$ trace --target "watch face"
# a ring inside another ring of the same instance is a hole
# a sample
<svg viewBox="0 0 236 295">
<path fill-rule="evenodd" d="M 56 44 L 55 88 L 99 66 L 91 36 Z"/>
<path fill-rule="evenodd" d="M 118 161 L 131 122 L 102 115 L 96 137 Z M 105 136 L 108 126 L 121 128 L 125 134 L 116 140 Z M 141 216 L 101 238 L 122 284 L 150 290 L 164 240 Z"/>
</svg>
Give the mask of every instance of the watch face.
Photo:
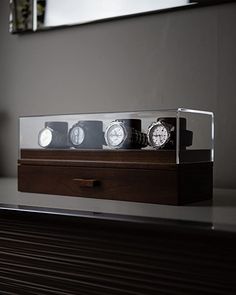
<svg viewBox="0 0 236 295">
<path fill-rule="evenodd" d="M 85 136 L 85 132 L 84 131 L 81 127 L 77 126 L 74 127 L 73 126 L 70 132 L 70 139 L 73 145 L 77 146 L 81 144 L 84 140 Z"/>
<path fill-rule="evenodd" d="M 170 136 L 170 134 L 168 130 L 162 123 L 158 122 L 157 123 L 153 123 L 150 127 L 148 135 L 148 140 L 150 145 L 156 148 L 160 148 L 164 146 L 167 142 Z"/>
<path fill-rule="evenodd" d="M 111 123 L 111 126 L 106 130 L 105 137 L 107 144 L 112 147 L 118 147 L 124 142 L 126 135 L 124 127 L 119 123 L 113 122 L 115 123 Z"/>
<path fill-rule="evenodd" d="M 44 128 L 44 129 L 40 131 L 38 138 L 39 145 L 42 147 L 46 147 L 49 146 L 52 140 L 52 130 L 49 128 Z"/>
</svg>

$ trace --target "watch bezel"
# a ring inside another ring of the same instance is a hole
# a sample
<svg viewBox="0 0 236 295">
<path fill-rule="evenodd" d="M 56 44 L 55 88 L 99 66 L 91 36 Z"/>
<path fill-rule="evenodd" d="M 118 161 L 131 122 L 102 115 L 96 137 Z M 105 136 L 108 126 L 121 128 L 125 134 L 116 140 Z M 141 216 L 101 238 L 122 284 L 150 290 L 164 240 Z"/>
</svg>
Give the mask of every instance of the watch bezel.
<svg viewBox="0 0 236 295">
<path fill-rule="evenodd" d="M 106 141 L 107 146 L 111 147 L 109 148 L 117 149 L 121 148 L 124 144 L 128 136 L 127 128 L 126 127 L 124 123 L 125 122 L 119 121 L 114 121 L 110 123 L 107 127 L 105 131 L 104 137 L 105 139 L 105 143 Z M 108 136 L 109 130 L 115 125 L 117 125 L 122 128 L 124 132 L 124 136 L 120 144 L 116 145 L 115 146 L 110 144 L 110 142 L 108 138 Z"/>
</svg>

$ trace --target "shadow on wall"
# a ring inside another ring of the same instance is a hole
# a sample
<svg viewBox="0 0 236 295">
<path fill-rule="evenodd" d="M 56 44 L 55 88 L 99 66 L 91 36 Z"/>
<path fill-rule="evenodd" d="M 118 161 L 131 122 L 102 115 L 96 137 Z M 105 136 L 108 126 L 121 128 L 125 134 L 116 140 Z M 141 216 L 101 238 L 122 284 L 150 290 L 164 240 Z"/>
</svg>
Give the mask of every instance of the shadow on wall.
<svg viewBox="0 0 236 295">
<path fill-rule="evenodd" d="M 2 177 L 4 168 L 2 164 L 4 162 L 3 159 L 4 155 L 3 150 L 3 146 L 4 136 L 3 138 L 4 130 L 5 128 L 10 119 L 7 113 L 6 112 L 0 111 L 0 177 L 1 175 Z"/>
</svg>

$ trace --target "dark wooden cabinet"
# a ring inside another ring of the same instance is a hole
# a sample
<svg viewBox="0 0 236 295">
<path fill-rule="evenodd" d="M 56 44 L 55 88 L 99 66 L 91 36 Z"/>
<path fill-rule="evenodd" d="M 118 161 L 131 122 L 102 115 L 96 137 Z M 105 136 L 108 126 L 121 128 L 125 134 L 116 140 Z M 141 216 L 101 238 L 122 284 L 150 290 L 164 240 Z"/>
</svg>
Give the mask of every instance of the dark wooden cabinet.
<svg viewBox="0 0 236 295">
<path fill-rule="evenodd" d="M 236 233 L 212 230 L 211 224 L 162 220 L 163 219 L 121 217 L 121 216 L 98 214 L 86 214 L 74 216 L 65 216 L 57 214 L 31 213 L 1 209 L 0 214 L 0 294 L 34 295 L 39 294 L 47 295 L 56 294 L 79 295 L 129 294 L 144 295 L 187 295 L 191 294 L 202 295 L 232 295 L 236 294 L 236 283 L 235 279 L 236 267 Z"/>
</svg>

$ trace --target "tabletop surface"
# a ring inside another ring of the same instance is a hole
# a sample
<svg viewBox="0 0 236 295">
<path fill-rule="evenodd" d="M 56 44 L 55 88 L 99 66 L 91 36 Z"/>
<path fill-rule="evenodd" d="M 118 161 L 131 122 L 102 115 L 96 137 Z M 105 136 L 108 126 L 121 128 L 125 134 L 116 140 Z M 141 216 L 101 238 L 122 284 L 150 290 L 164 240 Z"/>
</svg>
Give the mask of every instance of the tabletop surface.
<svg viewBox="0 0 236 295">
<path fill-rule="evenodd" d="M 50 214 L 56 214 L 72 216 L 89 217 L 116 219 L 120 219 L 143 222 L 150 222 L 162 220 L 177 222 L 185 222 L 191 224 L 207 224 L 209 229 L 214 230 L 236 232 L 236 190 L 226 189 L 214 189 L 214 196 L 212 201 L 208 201 L 190 204 L 183 206 L 162 205 L 154 204 L 131 202 L 108 200 L 88 198 L 64 196 L 42 194 L 24 193 L 17 191 L 17 178 L 0 178 L 0 209 L 21 211 Z"/>
</svg>

